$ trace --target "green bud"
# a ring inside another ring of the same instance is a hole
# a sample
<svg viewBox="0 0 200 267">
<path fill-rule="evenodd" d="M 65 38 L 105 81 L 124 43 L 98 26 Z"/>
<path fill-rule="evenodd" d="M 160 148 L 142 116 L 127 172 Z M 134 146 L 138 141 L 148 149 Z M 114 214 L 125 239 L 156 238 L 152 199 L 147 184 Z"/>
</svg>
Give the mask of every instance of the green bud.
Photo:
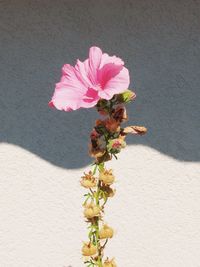
<svg viewBox="0 0 200 267">
<path fill-rule="evenodd" d="M 128 89 L 126 91 L 121 94 L 117 95 L 117 101 L 120 103 L 128 103 L 133 100 L 136 96 L 136 94 L 132 91 Z"/>
</svg>

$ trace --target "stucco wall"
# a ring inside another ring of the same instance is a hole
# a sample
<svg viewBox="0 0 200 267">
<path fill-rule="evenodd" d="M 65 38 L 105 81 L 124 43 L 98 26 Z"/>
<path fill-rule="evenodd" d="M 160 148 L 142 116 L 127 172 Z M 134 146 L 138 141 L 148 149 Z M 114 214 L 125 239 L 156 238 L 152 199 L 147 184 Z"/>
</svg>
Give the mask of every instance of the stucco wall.
<svg viewBox="0 0 200 267">
<path fill-rule="evenodd" d="M 199 118 L 200 110 L 200 37 L 199 33 L 200 17 L 200 2 L 195 0 L 169 1 L 154 0 L 88 1 L 46 1 L 12 0 L 0 2 L 0 162 L 0 267 L 78 267 L 83 266 L 80 254 L 81 243 L 86 237 L 86 226 L 82 217 L 81 196 L 85 192 L 79 185 L 79 180 L 83 171 L 88 168 L 91 161 L 87 154 L 88 134 L 98 114 L 93 110 L 83 110 L 72 113 L 65 113 L 49 109 L 47 104 L 53 92 L 55 82 L 59 79 L 61 66 L 65 63 L 74 64 L 76 58 L 85 59 L 90 45 L 97 45 L 109 53 L 121 56 L 125 61 L 131 75 L 131 88 L 135 88 L 137 95 L 136 102 L 129 106 L 130 123 L 147 125 L 149 131 L 147 136 L 130 138 L 128 148 L 121 153 L 119 160 L 108 164 L 115 168 L 117 195 L 109 203 L 106 211 L 106 221 L 116 229 L 115 238 L 108 244 L 107 256 L 115 256 L 119 267 L 190 267 L 200 267 L 200 144 L 199 140 L 200 130 Z"/>
</svg>

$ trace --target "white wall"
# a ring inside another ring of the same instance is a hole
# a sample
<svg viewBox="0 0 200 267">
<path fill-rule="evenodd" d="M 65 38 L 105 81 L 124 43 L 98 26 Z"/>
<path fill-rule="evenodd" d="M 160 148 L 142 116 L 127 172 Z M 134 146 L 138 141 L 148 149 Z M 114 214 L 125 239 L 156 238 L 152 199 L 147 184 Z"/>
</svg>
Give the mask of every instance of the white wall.
<svg viewBox="0 0 200 267">
<path fill-rule="evenodd" d="M 73 64 L 77 57 L 84 59 L 90 46 L 97 45 L 109 53 L 121 56 L 126 62 L 131 74 L 131 88 L 135 88 L 137 99 L 129 108 L 130 124 L 143 124 L 149 128 L 148 136 L 129 138 L 129 146 L 121 154 L 119 160 L 111 163 L 117 177 L 117 195 L 109 203 L 106 211 L 106 221 L 116 229 L 116 237 L 108 244 L 107 256 L 115 256 L 119 267 L 170 267 L 200 267 L 200 262 L 200 181 L 199 102 L 200 98 L 199 81 L 200 48 L 199 43 L 200 5 L 198 1 L 163 1 L 159 0 L 107 1 L 26 1 L 1 1 L 0 34 L 0 212 L 0 267 L 83 267 L 80 251 L 81 243 L 86 237 L 86 226 L 83 220 L 81 202 L 84 191 L 79 185 L 79 180 L 84 170 L 88 168 L 91 161 L 87 154 L 88 134 L 98 114 L 92 110 L 83 110 L 71 113 L 66 113 L 48 109 L 47 103 L 53 92 L 54 84 L 59 79 L 61 66 L 65 63 Z"/>
</svg>

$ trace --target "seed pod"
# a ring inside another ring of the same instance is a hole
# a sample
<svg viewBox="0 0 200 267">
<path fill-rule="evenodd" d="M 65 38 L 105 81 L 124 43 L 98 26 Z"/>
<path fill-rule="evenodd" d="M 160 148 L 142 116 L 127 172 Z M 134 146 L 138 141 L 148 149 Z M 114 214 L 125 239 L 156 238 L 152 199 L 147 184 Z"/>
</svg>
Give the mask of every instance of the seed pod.
<svg viewBox="0 0 200 267">
<path fill-rule="evenodd" d="M 114 232 L 112 228 L 105 224 L 104 224 L 102 228 L 100 229 L 99 234 L 100 239 L 105 239 L 114 237 L 113 236 Z"/>
<path fill-rule="evenodd" d="M 117 267 L 116 263 L 115 263 L 114 259 L 111 260 L 107 259 L 106 260 L 103 264 L 102 267 Z"/>
<path fill-rule="evenodd" d="M 101 190 L 105 192 L 103 193 L 105 193 L 106 197 L 113 197 L 115 195 L 116 191 L 116 190 L 112 188 L 108 185 L 102 185 Z"/>
<path fill-rule="evenodd" d="M 101 209 L 92 202 L 89 204 L 85 204 L 84 207 L 85 207 L 84 212 L 84 216 L 88 219 L 89 219 L 100 216 Z"/>
<path fill-rule="evenodd" d="M 84 173 L 84 176 L 82 176 L 82 180 L 80 182 L 83 187 L 87 188 L 91 188 L 96 187 L 97 183 L 96 179 L 90 170 L 88 174 Z"/>
<path fill-rule="evenodd" d="M 115 178 L 113 174 L 111 169 L 109 170 L 104 170 L 101 172 L 100 172 L 99 176 L 99 180 L 100 180 L 106 185 L 110 185 L 114 182 Z"/>
<path fill-rule="evenodd" d="M 90 242 L 88 243 L 84 243 L 82 248 L 82 252 L 83 256 L 91 256 L 96 254 L 97 252 L 97 247 Z"/>
</svg>

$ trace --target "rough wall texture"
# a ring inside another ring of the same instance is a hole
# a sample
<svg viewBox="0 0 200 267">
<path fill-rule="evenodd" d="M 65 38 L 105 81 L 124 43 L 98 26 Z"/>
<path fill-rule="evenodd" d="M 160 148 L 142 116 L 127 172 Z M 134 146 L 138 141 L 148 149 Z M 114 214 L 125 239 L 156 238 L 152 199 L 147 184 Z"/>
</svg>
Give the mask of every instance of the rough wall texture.
<svg viewBox="0 0 200 267">
<path fill-rule="evenodd" d="M 119 161 L 111 164 L 115 169 L 117 180 L 117 195 L 108 205 L 106 219 L 116 230 L 116 235 L 106 251 L 109 256 L 116 256 L 119 267 L 181 267 L 200 267 L 200 163 L 199 121 L 200 107 L 200 37 L 199 33 L 200 19 L 200 2 L 196 0 L 185 1 L 137 0 L 76 1 L 50 1 L 11 0 L 0 2 L 1 15 L 0 20 L 0 181 L 0 267 L 83 267 L 80 251 L 81 242 L 86 237 L 85 226 L 81 213 L 81 195 L 85 192 L 79 186 L 79 178 L 82 172 L 90 164 L 90 159 L 87 155 L 88 134 L 97 115 L 93 110 L 83 110 L 68 114 L 49 109 L 47 103 L 53 91 L 54 83 L 59 80 L 61 66 L 66 62 L 73 64 L 76 58 L 85 59 L 89 46 L 98 45 L 109 53 L 120 55 L 126 62 L 131 74 L 132 85 L 138 96 L 136 102 L 128 107 L 131 123 L 142 123 L 150 129 L 147 137 L 129 139 L 129 146 L 121 155 Z"/>
</svg>

